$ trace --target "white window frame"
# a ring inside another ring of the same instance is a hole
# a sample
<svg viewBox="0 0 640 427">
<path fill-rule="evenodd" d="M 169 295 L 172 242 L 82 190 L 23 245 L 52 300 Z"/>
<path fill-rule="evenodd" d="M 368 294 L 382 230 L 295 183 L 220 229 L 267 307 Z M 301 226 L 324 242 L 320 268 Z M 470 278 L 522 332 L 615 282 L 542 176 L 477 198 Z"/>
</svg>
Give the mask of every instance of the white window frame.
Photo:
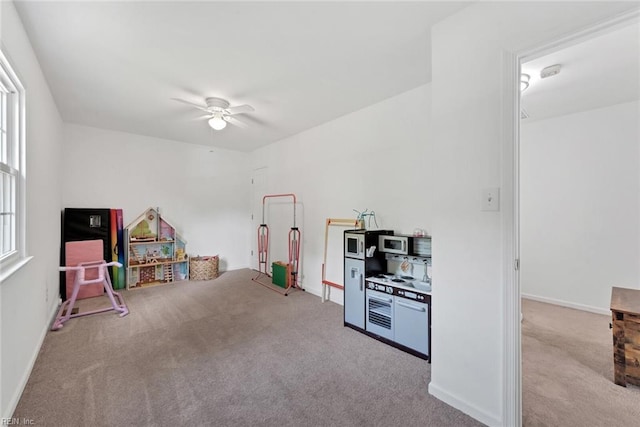
<svg viewBox="0 0 640 427">
<path fill-rule="evenodd" d="M 12 212 L 0 212 L 0 227 L 2 227 L 2 239 L 6 238 L 6 233 L 11 233 L 12 247 L 10 251 L 4 252 L 0 249 L 0 284 L 32 258 L 27 256 L 26 245 L 26 199 L 25 195 L 26 187 L 26 116 L 25 89 L 1 48 L 0 50 L 0 90 L 6 93 L 6 130 L 6 159 L 0 152 L 0 173 L 14 176 L 13 185 L 14 198 L 7 198 L 5 184 L 0 182 L 1 197 L 12 202 Z M 5 217 L 10 217 L 14 220 L 5 231 Z"/>
</svg>

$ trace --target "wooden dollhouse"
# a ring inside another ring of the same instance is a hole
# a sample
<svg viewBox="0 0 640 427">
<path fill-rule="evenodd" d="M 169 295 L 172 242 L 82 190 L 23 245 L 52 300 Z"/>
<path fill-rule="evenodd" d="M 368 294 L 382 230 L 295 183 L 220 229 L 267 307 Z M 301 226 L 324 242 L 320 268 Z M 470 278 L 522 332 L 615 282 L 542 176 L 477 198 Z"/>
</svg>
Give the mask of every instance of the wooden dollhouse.
<svg viewBox="0 0 640 427">
<path fill-rule="evenodd" d="M 125 228 L 125 239 L 127 247 L 125 263 L 127 268 L 127 289 L 137 288 L 183 280 L 188 280 L 189 262 L 186 252 L 186 242 L 182 239 L 173 226 L 160 215 L 159 208 L 149 208 Z"/>
</svg>

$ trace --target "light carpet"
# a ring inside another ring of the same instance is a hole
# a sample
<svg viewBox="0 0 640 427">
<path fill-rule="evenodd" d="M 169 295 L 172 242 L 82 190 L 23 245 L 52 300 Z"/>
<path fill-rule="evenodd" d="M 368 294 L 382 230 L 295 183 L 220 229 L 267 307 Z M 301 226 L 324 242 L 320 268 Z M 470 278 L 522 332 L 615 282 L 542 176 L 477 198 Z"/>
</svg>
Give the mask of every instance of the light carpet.
<svg viewBox="0 0 640 427">
<path fill-rule="evenodd" d="M 66 426 L 171 426 L 184 425 L 253 426 L 480 426 L 479 422 L 429 395 L 427 390 L 431 364 L 343 326 L 342 307 L 301 291 L 293 291 L 286 297 L 252 282 L 253 270 L 239 270 L 225 273 L 213 281 L 187 282 L 122 292 L 131 313 L 122 319 L 112 312 L 70 320 L 61 330 L 48 333 L 14 417 L 33 419 L 37 425 Z M 101 297 L 80 302 L 85 309 L 103 302 Z"/>
<path fill-rule="evenodd" d="M 640 426 L 640 388 L 630 385 L 625 388 L 613 383 L 613 350 L 612 333 L 609 327 L 611 317 L 534 301 L 522 299 L 524 319 L 522 325 L 523 369 L 523 425 L 530 427 L 579 427 Z"/>
</svg>

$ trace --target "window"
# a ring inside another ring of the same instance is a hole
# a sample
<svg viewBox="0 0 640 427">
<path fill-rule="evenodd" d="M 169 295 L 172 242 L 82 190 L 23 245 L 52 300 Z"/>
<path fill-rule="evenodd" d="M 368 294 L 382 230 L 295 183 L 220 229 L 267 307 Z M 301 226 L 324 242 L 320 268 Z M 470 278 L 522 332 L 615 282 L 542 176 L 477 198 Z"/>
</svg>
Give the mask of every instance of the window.
<svg viewBox="0 0 640 427">
<path fill-rule="evenodd" d="M 24 231 L 24 192 L 25 182 L 24 175 L 25 169 L 24 164 L 24 132 L 25 126 L 24 89 L 3 53 L 0 51 L 0 262 L 1 280 L 11 270 L 10 265 L 20 265 L 20 261 L 25 258 Z"/>
</svg>

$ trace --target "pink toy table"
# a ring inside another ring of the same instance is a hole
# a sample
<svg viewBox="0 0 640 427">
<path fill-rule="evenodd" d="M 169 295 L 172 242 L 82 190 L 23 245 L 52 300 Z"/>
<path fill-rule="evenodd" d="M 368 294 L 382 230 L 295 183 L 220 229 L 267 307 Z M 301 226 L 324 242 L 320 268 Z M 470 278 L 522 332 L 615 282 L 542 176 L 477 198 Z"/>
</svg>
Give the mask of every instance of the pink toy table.
<svg viewBox="0 0 640 427">
<path fill-rule="evenodd" d="M 115 262 L 106 263 L 103 259 L 102 261 L 83 262 L 74 267 L 60 267 L 60 271 L 71 271 L 75 272 L 72 294 L 70 298 L 63 302 L 61 306 L 51 329 L 57 330 L 63 327 L 63 324 L 71 318 L 79 317 L 113 310 L 119 313 L 120 318 L 130 313 L 121 295 L 113 290 L 108 271 L 108 267 L 113 266 L 122 267 L 122 264 Z M 90 286 L 101 283 L 111 303 L 111 307 L 80 313 L 72 314 L 75 303 L 82 286 Z"/>
</svg>

